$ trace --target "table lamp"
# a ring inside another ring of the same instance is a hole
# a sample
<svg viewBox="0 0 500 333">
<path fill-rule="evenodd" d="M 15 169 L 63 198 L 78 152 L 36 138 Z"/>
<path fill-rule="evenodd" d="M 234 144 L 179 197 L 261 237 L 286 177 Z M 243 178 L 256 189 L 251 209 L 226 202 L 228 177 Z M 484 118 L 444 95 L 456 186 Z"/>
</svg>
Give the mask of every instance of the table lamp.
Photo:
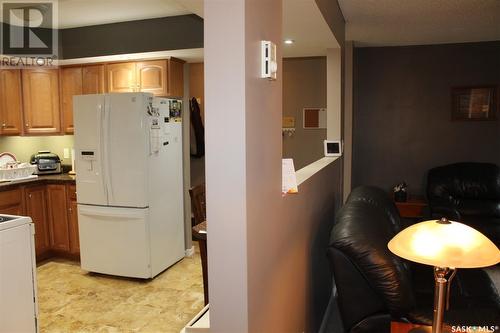
<svg viewBox="0 0 500 333">
<path fill-rule="evenodd" d="M 475 268 L 491 266 L 500 262 L 500 251 L 488 238 L 478 231 L 462 223 L 450 221 L 444 217 L 439 220 L 431 220 L 415 224 L 401 231 L 389 241 L 388 247 L 391 252 L 400 257 L 418 263 L 434 266 L 435 288 L 432 333 L 442 333 L 445 301 L 449 292 L 449 284 L 454 276 L 457 268 Z"/>
</svg>

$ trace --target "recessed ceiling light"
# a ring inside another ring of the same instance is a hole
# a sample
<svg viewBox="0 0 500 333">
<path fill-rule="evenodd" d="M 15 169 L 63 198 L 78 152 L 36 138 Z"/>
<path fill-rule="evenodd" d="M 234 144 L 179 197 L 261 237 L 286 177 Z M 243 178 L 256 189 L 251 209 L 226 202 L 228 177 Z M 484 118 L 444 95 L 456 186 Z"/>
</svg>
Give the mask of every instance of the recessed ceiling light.
<svg viewBox="0 0 500 333">
<path fill-rule="evenodd" d="M 290 39 L 286 39 L 285 38 L 284 43 L 290 45 L 294 43 L 294 40 Z"/>
</svg>

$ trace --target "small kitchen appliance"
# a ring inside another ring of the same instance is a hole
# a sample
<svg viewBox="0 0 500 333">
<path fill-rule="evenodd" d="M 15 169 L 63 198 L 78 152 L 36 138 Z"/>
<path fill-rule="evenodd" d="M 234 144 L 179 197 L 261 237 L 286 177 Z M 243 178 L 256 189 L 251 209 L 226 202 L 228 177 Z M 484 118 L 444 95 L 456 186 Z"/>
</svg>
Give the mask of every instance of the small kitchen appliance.
<svg viewBox="0 0 500 333">
<path fill-rule="evenodd" d="M 51 151 L 38 151 L 38 153 L 32 155 L 30 160 L 30 164 L 37 165 L 37 168 L 34 173 L 38 175 L 43 174 L 59 174 L 62 172 L 61 165 L 61 161 L 58 155 L 50 152 Z"/>
</svg>

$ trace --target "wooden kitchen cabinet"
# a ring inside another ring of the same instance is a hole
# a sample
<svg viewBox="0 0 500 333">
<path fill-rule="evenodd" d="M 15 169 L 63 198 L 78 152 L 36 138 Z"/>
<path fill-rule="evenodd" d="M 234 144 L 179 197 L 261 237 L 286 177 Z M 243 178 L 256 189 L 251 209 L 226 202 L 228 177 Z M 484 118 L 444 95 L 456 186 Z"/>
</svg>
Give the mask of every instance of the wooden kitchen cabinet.
<svg viewBox="0 0 500 333">
<path fill-rule="evenodd" d="M 110 64 L 106 65 L 107 89 L 109 93 L 120 92 L 132 92 L 137 91 L 136 72 L 136 62 L 129 62 L 127 63 L 120 63 Z"/>
<path fill-rule="evenodd" d="M 74 66 L 62 68 L 60 73 L 61 79 L 61 103 L 63 118 L 63 129 L 65 133 L 70 134 L 74 133 L 73 114 L 73 97 L 77 95 L 94 94 L 104 93 L 104 65 L 91 65 L 89 66 Z"/>
<path fill-rule="evenodd" d="M 0 192 L 0 214 L 17 215 L 25 215 L 23 195 L 22 189 L 17 189 Z"/>
<path fill-rule="evenodd" d="M 173 58 L 168 60 L 168 90 L 165 96 L 170 97 L 183 97 L 184 93 L 184 61 Z"/>
<path fill-rule="evenodd" d="M 165 96 L 167 91 L 167 82 L 168 84 L 167 75 L 167 60 L 156 60 L 154 61 L 145 61 L 136 63 L 136 71 L 137 85 L 138 91 L 144 92 L 148 92 L 152 93 L 156 96 Z"/>
<path fill-rule="evenodd" d="M 66 186 L 63 184 L 51 184 L 47 186 L 47 200 L 49 223 L 49 232 L 50 246 L 52 250 L 67 252 L 70 250 L 69 241 L 69 231 L 67 215 L 68 210 L 67 203 Z"/>
<path fill-rule="evenodd" d="M 47 200 L 46 190 L 46 186 L 25 187 L 25 195 L 26 215 L 30 216 L 35 226 L 35 250 L 37 258 L 40 259 L 46 255 L 50 249 L 49 235 L 47 221 L 47 208 L 46 204 Z"/>
<path fill-rule="evenodd" d="M 23 101 L 24 111 L 24 133 L 29 134 L 59 134 L 61 131 L 61 124 L 59 102 L 59 72 L 55 69 L 22 69 L 22 76 Z"/>
<path fill-rule="evenodd" d="M 75 255 L 79 255 L 80 251 L 79 238 L 78 213 L 77 210 L 76 189 L 76 185 L 67 185 L 67 194 L 68 198 L 67 202 L 68 206 L 68 211 L 69 233 L 69 245 L 70 247 L 69 252 Z"/>
<path fill-rule="evenodd" d="M 105 82 L 104 65 L 91 65 L 87 66 L 82 66 L 82 94 L 100 94 L 105 93 Z"/>
<path fill-rule="evenodd" d="M 0 135 L 20 135 L 22 132 L 22 99 L 21 76 L 21 71 L 17 69 L 0 69 Z"/>
<path fill-rule="evenodd" d="M 148 92 L 152 93 L 156 96 L 169 97 L 183 97 L 183 66 L 184 62 L 180 60 L 172 58 L 173 59 L 155 60 L 149 60 L 134 62 L 115 63 L 106 65 L 106 75 L 108 92 Z"/>
<path fill-rule="evenodd" d="M 63 128 L 64 132 L 69 134 L 74 132 L 73 115 L 73 96 L 77 95 L 81 95 L 83 91 L 83 84 L 82 67 L 68 67 L 66 68 L 62 68 L 60 72 L 61 80 L 61 103 L 63 119 Z"/>
<path fill-rule="evenodd" d="M 4 191 L 0 191 L 0 214 L 5 214 L 26 216 L 30 216 L 35 226 L 35 248 L 37 260 L 43 260 L 55 256 L 78 260 L 80 252 L 76 194 L 76 185 L 73 183 L 50 183 L 47 184 L 20 186 L 11 190 Z"/>
</svg>

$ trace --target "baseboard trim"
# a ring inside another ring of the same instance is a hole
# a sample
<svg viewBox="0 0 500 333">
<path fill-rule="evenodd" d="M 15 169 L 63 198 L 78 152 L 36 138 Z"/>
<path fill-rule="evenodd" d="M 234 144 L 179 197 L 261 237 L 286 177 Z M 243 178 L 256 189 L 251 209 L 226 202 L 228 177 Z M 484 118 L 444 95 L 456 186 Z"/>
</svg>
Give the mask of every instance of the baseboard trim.
<svg viewBox="0 0 500 333">
<path fill-rule="evenodd" d="M 194 256 L 195 250 L 194 246 L 193 246 L 190 248 L 185 250 L 185 255 L 186 257 L 190 257 Z"/>
</svg>

